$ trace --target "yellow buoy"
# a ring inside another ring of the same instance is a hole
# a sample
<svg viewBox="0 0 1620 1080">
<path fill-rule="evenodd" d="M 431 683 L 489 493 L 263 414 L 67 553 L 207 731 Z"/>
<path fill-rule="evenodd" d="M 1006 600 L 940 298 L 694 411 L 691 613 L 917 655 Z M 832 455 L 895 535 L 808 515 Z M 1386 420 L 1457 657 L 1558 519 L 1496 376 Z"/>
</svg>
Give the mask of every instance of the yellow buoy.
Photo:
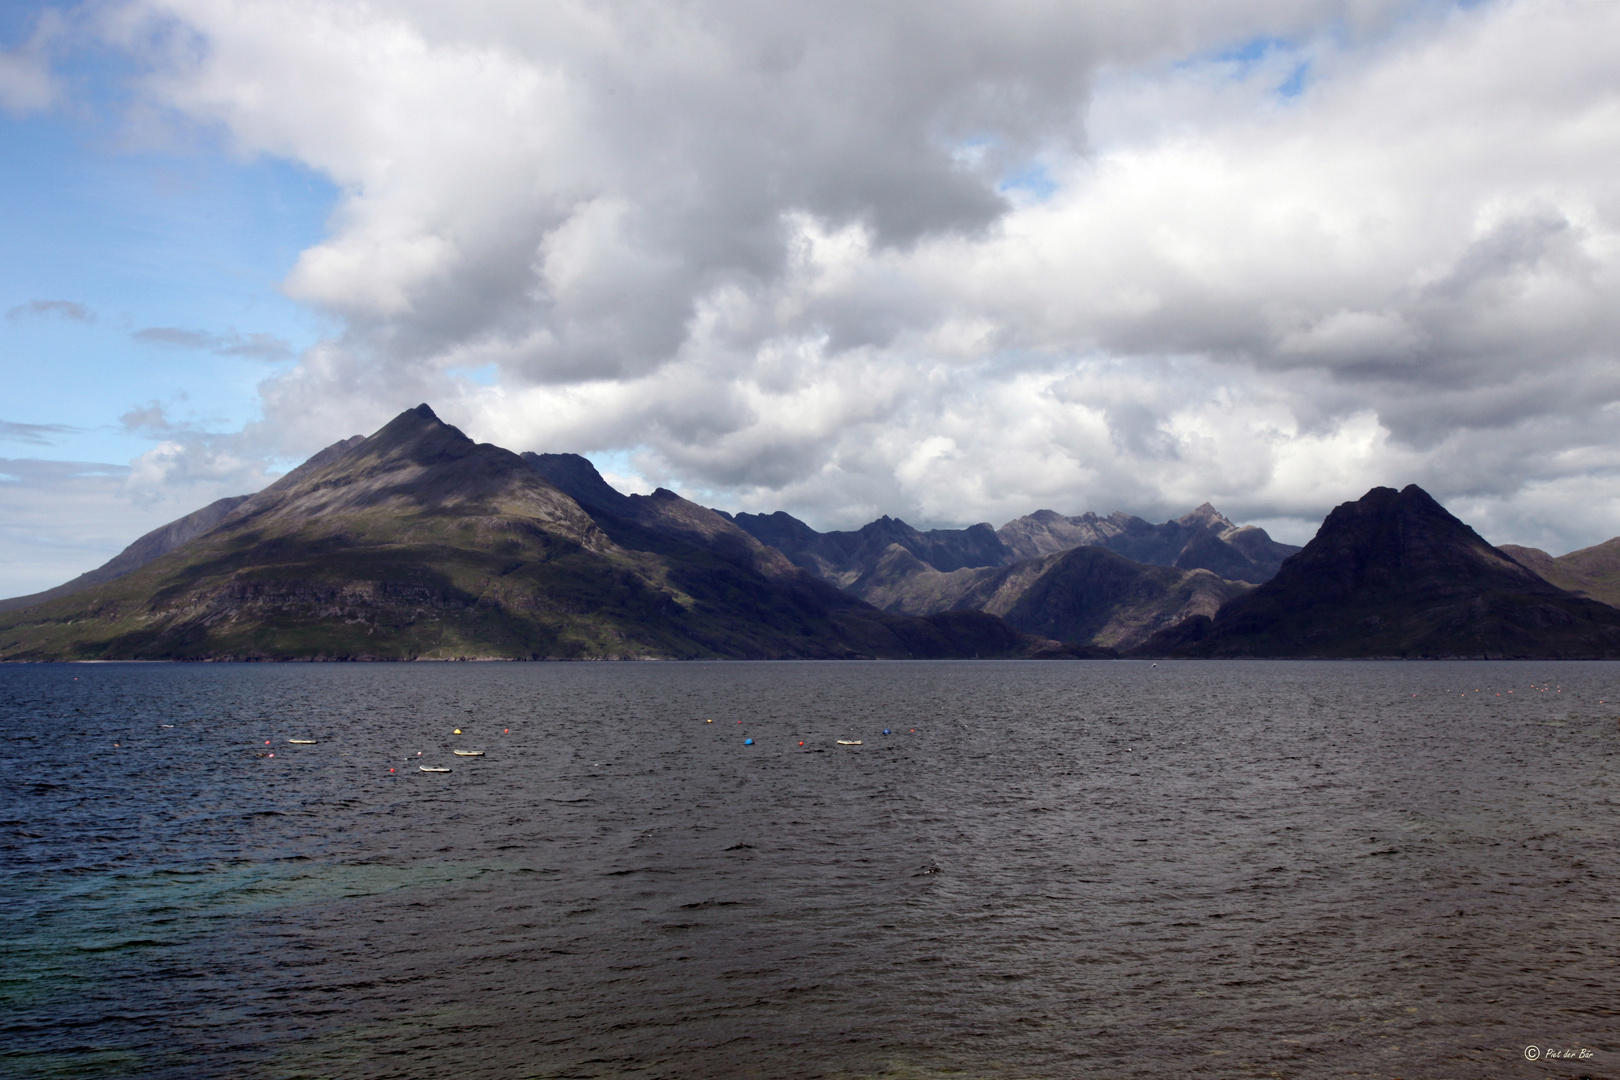
<svg viewBox="0 0 1620 1080">
<path fill-rule="evenodd" d="M 462 733 L 460 728 L 454 729 L 453 733 L 458 735 Z"/>
</svg>

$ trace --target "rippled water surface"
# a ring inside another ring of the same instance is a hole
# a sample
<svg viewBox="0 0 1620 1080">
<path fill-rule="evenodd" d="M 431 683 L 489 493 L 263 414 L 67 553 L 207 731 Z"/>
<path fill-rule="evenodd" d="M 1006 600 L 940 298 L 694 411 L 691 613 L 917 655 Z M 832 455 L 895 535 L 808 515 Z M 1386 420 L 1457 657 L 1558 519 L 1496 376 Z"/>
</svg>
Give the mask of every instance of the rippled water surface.
<svg viewBox="0 0 1620 1080">
<path fill-rule="evenodd" d="M 782 664 L 61 665 L 0 667 L 0 1072 L 17 1077 L 600 1077 L 759 1078 L 1371 1077 L 1620 1076 L 1620 822 L 1616 822 L 1620 664 L 975 662 Z"/>
</svg>

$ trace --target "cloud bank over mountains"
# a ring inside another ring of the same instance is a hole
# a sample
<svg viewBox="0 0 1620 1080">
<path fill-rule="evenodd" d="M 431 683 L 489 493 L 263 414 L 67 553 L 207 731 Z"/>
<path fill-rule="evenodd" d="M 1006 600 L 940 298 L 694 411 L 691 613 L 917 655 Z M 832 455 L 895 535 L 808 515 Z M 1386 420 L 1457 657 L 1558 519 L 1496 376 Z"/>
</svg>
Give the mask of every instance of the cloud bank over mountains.
<svg viewBox="0 0 1620 1080">
<path fill-rule="evenodd" d="M 1613 62 L 1620 4 L 1504 1 L 1470 5 L 1312 0 L 1178 3 L 816 3 L 338 0 L 136 0 L 83 11 L 71 25 L 137 60 L 131 115 L 144 125 L 217 131 L 234 154 L 285 157 L 326 175 L 342 192 L 324 241 L 301 252 L 284 289 L 337 318 L 342 330 L 261 385 L 265 421 L 229 438 L 234 459 L 304 454 L 425 400 L 476 437 L 519 449 L 613 455 L 643 477 L 732 510 L 788 510 L 822 527 L 849 527 L 886 512 L 926 525 L 1002 521 L 1037 508 L 1176 514 L 1203 501 L 1299 540 L 1330 506 L 1379 484 L 1419 483 L 1494 539 L 1564 549 L 1620 534 L 1620 363 L 1620 77 Z M 34 44 L 6 61 L 7 100 L 32 108 L 43 86 Z M 219 435 L 162 444 L 175 476 L 186 453 L 225 455 Z"/>
</svg>

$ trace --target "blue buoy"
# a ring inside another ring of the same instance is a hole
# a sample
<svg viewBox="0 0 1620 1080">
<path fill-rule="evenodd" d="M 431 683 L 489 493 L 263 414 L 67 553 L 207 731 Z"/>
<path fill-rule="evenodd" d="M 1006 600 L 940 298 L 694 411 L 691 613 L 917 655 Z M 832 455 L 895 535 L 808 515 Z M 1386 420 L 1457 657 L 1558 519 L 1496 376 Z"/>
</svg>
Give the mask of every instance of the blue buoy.
<svg viewBox="0 0 1620 1080">
<path fill-rule="evenodd" d="M 883 735 L 887 735 L 891 734 L 890 729 L 885 728 L 882 732 Z"/>
<path fill-rule="evenodd" d="M 745 746 L 750 746 L 754 744 L 754 740 L 751 738 L 745 738 L 744 743 Z"/>
</svg>

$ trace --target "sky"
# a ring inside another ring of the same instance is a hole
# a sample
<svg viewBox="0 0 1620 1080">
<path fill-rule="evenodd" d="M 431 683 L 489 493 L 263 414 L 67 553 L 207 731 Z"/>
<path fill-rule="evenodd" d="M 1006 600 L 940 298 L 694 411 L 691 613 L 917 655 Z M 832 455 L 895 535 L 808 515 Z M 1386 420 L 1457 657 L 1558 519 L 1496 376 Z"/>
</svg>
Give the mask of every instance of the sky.
<svg viewBox="0 0 1620 1080">
<path fill-rule="evenodd" d="M 890 514 L 923 528 L 1002 522 L 1037 509 L 1175 517 L 1204 502 L 1302 544 L 1332 507 L 1378 486 L 1421 485 L 1488 539 L 1564 553 L 1620 534 L 1620 3 L 1615 0 L 1083 0 L 753 2 L 713 0 L 101 0 L 77 4 L 9 0 L 0 13 L 0 597 L 44 589 L 100 564 L 140 534 L 224 496 L 254 491 L 313 452 L 424 402 L 476 439 L 520 450 L 584 453 L 623 491 L 666 487 L 726 511 L 787 511 L 825 530 Z"/>
</svg>

